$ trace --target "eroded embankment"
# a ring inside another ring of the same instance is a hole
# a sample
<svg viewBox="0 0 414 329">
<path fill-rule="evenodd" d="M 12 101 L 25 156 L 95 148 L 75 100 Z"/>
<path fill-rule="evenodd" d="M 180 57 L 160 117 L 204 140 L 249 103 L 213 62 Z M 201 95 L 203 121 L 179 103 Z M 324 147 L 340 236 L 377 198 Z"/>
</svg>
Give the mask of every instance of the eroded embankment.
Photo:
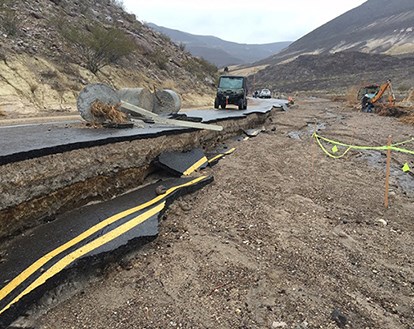
<svg viewBox="0 0 414 329">
<path fill-rule="evenodd" d="M 224 140 L 241 133 L 243 129 L 249 129 L 264 123 L 271 113 L 263 114 L 251 114 L 241 119 L 219 121 L 224 128 L 222 132 L 218 132 L 203 130 L 192 131 L 146 139 L 128 141 L 76 150 L 8 164 L 1 166 L 0 190 L 2 195 L 0 202 L 0 238 L 9 237 L 54 218 L 58 214 L 74 208 L 82 206 L 92 201 L 106 200 L 139 186 L 154 169 L 152 162 L 161 152 L 186 150 L 196 147 L 201 147 L 207 150 L 211 149 Z"/>
</svg>

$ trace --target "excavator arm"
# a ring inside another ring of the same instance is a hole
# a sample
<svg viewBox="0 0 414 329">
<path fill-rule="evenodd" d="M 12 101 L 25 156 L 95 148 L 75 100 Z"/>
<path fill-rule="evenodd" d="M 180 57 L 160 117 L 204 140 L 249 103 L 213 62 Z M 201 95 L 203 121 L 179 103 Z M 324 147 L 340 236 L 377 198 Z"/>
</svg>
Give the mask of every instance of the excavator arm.
<svg viewBox="0 0 414 329">
<path fill-rule="evenodd" d="M 395 104 L 395 98 L 392 87 L 391 80 L 387 80 L 387 82 L 378 87 L 374 85 L 369 87 L 376 87 L 378 88 L 374 95 L 365 94 L 365 96 L 361 98 L 361 103 L 362 111 L 365 112 L 372 112 L 372 110 L 377 102 L 382 98 L 387 90 L 388 90 L 388 106 L 393 107 Z M 364 88 L 367 89 L 368 87 Z"/>
<path fill-rule="evenodd" d="M 391 104 L 394 105 L 395 101 L 395 97 L 392 88 L 391 80 L 387 80 L 387 82 L 381 85 L 378 91 L 373 98 L 372 98 L 368 101 L 372 104 L 374 104 L 380 99 L 381 99 L 387 89 L 389 89 L 389 99 L 388 99 Z"/>
</svg>

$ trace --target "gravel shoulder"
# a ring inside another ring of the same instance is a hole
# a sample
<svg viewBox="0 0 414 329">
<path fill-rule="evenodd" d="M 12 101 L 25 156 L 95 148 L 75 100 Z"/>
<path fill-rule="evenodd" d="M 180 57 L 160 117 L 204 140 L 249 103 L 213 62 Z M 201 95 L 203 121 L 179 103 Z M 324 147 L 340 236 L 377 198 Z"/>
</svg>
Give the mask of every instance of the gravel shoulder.
<svg viewBox="0 0 414 329">
<path fill-rule="evenodd" d="M 118 263 L 110 265 L 89 283 L 37 309 L 28 319 L 34 328 L 298 328 L 412 328 L 414 324 L 414 277 L 413 268 L 414 234 L 414 178 L 400 170 L 401 163 L 414 163 L 412 156 L 393 154 L 390 200 L 390 207 L 386 210 L 383 205 L 385 177 L 385 155 L 378 152 L 352 151 L 338 161 L 325 156 L 311 139 L 311 131 L 316 123 L 322 135 L 353 144 L 385 145 L 388 134 L 397 142 L 412 137 L 413 127 L 400 123 L 397 119 L 353 111 L 346 103 L 310 98 L 299 101 L 289 112 L 275 112 L 266 125 L 266 130 L 254 138 L 229 143 L 237 149 L 210 170 L 216 180 L 205 188 L 174 203 L 161 221 L 159 237 L 154 241 L 131 253 Z"/>
</svg>

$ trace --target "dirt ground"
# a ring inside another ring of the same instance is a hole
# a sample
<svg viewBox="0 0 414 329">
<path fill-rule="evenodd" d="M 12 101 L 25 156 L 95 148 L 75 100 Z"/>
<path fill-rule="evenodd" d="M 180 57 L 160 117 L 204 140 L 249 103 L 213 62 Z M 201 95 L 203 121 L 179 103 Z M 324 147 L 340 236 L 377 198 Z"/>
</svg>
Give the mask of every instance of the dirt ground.
<svg viewBox="0 0 414 329">
<path fill-rule="evenodd" d="M 228 142 L 236 151 L 205 172 L 214 174 L 214 183 L 175 202 L 162 220 L 158 237 L 123 260 L 106 268 L 103 274 L 52 308 L 41 308 L 32 317 L 33 327 L 45 329 L 59 328 L 325 328 L 377 329 L 382 328 L 414 328 L 414 203 L 414 178 L 400 169 L 406 161 L 414 168 L 414 156 L 393 153 L 391 179 L 390 208 L 384 209 L 385 154 L 369 151 L 352 151 L 338 160 L 327 157 L 311 138 L 311 131 L 317 124 L 321 135 L 352 144 L 365 145 L 385 145 L 390 133 L 395 141 L 406 140 L 413 136 L 413 126 L 400 123 L 397 119 L 353 111 L 346 103 L 311 98 L 297 102 L 289 112 L 275 112 L 262 133 L 248 140 Z"/>
</svg>

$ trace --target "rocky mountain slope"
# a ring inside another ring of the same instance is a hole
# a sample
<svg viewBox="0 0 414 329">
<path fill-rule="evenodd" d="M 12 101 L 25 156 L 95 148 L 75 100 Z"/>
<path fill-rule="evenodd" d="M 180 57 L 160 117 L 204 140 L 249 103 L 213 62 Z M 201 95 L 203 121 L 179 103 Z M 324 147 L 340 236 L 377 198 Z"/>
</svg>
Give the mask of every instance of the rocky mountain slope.
<svg viewBox="0 0 414 329">
<path fill-rule="evenodd" d="M 87 83 L 100 82 L 106 83 L 116 88 L 132 87 L 163 88 L 173 89 L 181 95 L 184 103 L 211 103 L 212 86 L 217 69 L 214 65 L 194 57 L 181 49 L 164 36 L 143 25 L 131 14 L 126 13 L 122 7 L 122 2 L 115 0 L 85 0 L 81 1 L 57 0 L 3 0 L 0 5 L 0 113 L 4 116 L 24 116 L 37 115 L 41 112 L 71 111 L 76 109 L 76 99 L 79 92 Z M 91 72 L 95 60 L 104 65 L 97 70 L 95 74 Z"/>
<path fill-rule="evenodd" d="M 290 41 L 282 42 L 277 42 L 265 44 L 242 44 L 226 41 L 213 36 L 206 36 L 196 35 L 156 25 L 152 23 L 147 24 L 147 25 L 171 38 L 175 43 L 184 45 L 185 47 L 192 55 L 202 57 L 220 67 L 231 65 L 251 63 L 268 57 L 279 52 L 290 44 Z"/>
<path fill-rule="evenodd" d="M 387 79 L 391 79 L 397 93 L 406 94 L 410 87 L 414 85 L 414 57 L 400 58 L 394 56 L 379 54 L 367 54 L 359 52 L 340 52 L 332 54 L 308 55 L 302 55 L 294 60 L 284 64 L 274 65 L 269 65 L 264 69 L 249 77 L 249 82 L 252 86 L 255 78 L 257 88 L 271 88 L 275 93 L 279 92 L 283 93 L 319 91 L 337 94 L 346 94 L 350 88 L 373 83 L 383 84 Z"/>
<path fill-rule="evenodd" d="M 348 88 L 357 88 L 361 85 L 369 83 L 383 84 L 388 78 L 392 80 L 397 92 L 400 91 L 402 98 L 414 84 L 414 1 L 410 0 L 369 0 L 362 5 L 340 16 L 311 32 L 295 42 L 278 54 L 256 63 L 257 70 L 251 70 L 257 74 L 250 77 L 251 85 L 255 82 L 257 88 L 270 88 L 275 92 L 314 91 L 345 94 Z"/>
<path fill-rule="evenodd" d="M 311 54 L 330 53 L 348 50 L 369 53 L 378 53 L 394 55 L 410 54 L 414 53 L 414 1 L 410 0 L 369 0 L 360 6 L 351 10 L 316 29 L 293 43 L 286 49 L 271 58 L 266 60 L 267 63 L 276 63 L 294 58 L 302 54 Z"/>
</svg>

